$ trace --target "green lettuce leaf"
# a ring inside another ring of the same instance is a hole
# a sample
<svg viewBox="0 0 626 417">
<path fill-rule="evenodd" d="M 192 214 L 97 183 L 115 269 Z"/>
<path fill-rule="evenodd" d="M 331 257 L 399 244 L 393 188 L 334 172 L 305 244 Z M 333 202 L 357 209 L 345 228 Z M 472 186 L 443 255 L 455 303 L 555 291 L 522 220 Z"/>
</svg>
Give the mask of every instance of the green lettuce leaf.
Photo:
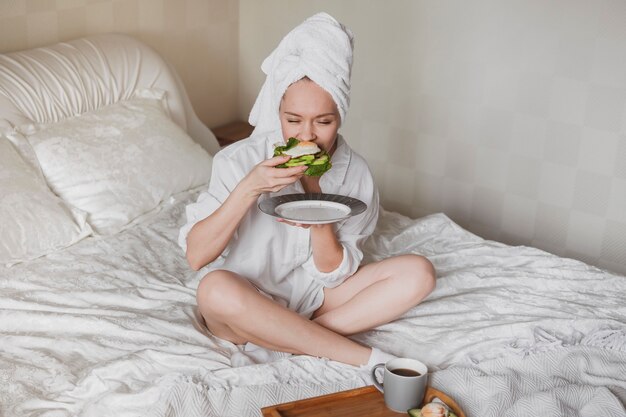
<svg viewBox="0 0 626 417">
<path fill-rule="evenodd" d="M 308 169 L 304 172 L 304 175 L 311 176 L 320 176 L 324 174 L 326 172 L 331 169 L 332 165 L 330 161 L 329 161 L 324 164 L 316 165 L 310 165 Z"/>
<path fill-rule="evenodd" d="M 286 168 L 291 166 L 306 165 L 310 167 L 304 172 L 304 175 L 311 176 L 321 176 L 332 167 L 329 156 L 325 163 L 312 165 L 313 161 L 324 155 L 329 155 L 323 150 L 313 155 L 314 159 L 309 155 L 292 158 L 287 162 L 276 166 L 278 168 Z M 282 146 L 278 146 L 274 148 L 274 156 L 282 155 L 286 151 L 298 145 L 299 140 L 293 137 L 288 139 L 287 143 Z"/>
<path fill-rule="evenodd" d="M 296 146 L 299 142 L 299 140 L 295 138 L 291 137 L 290 139 L 289 137 L 287 144 L 282 146 L 278 146 L 274 148 L 274 156 L 277 156 L 282 155 L 283 152 L 292 148 Z"/>
</svg>

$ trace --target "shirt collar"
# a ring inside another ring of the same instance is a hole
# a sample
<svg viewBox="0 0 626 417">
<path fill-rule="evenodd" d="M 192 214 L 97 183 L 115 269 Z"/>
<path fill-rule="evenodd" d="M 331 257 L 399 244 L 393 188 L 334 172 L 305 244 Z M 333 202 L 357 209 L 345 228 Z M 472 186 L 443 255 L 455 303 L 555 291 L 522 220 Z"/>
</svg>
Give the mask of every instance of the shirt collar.
<svg viewBox="0 0 626 417">
<path fill-rule="evenodd" d="M 332 184 L 336 186 L 340 186 L 344 183 L 351 157 L 352 152 L 346 141 L 343 139 L 342 135 L 338 134 L 336 144 L 336 148 L 331 158 L 332 168 L 321 177 L 320 182 L 322 186 L 326 184 Z M 278 144 L 284 144 L 280 130 L 269 133 L 266 137 L 266 156 L 268 159 L 273 157 L 274 148 Z"/>
<path fill-rule="evenodd" d="M 279 130 L 268 133 L 266 136 L 266 159 L 272 158 L 274 153 L 274 148 L 278 145 L 283 145 L 284 143 L 280 130 Z"/>
</svg>

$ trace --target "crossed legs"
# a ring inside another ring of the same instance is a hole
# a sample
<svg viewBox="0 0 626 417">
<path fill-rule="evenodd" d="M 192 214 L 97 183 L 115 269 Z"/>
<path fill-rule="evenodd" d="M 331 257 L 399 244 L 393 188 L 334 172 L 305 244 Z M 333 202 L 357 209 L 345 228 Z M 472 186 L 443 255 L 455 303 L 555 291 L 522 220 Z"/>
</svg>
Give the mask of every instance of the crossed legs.
<svg viewBox="0 0 626 417">
<path fill-rule="evenodd" d="M 262 295 L 244 278 L 230 271 L 216 270 L 206 275 L 200 283 L 197 293 L 198 306 L 209 330 L 216 336 L 238 344 L 249 342 L 274 350 L 323 357 L 354 365 L 367 364 L 372 349 L 354 342 L 346 336 L 370 329 L 398 318 L 428 295 L 435 287 L 435 272 L 433 266 L 426 258 L 415 255 L 401 255 L 364 266 L 336 288 L 324 288 L 324 303 L 314 314 L 311 320 L 305 318 Z"/>
</svg>

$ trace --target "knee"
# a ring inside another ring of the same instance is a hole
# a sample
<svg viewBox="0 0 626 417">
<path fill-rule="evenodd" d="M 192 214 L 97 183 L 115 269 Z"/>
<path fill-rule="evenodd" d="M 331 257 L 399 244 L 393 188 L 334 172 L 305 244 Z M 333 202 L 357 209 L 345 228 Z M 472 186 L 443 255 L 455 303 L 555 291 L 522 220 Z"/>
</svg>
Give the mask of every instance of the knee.
<svg viewBox="0 0 626 417">
<path fill-rule="evenodd" d="M 219 270 L 215 270 L 204 276 L 198 286 L 196 297 L 200 312 L 204 315 L 223 318 L 237 314 L 241 312 L 245 305 L 243 301 L 243 292 L 237 277 L 229 271 Z"/>
<path fill-rule="evenodd" d="M 436 283 L 436 273 L 433 264 L 426 258 L 419 255 L 410 254 L 399 257 L 400 267 L 402 270 L 401 276 L 403 277 L 402 283 L 403 289 L 410 298 L 419 302 L 434 290 Z"/>
</svg>

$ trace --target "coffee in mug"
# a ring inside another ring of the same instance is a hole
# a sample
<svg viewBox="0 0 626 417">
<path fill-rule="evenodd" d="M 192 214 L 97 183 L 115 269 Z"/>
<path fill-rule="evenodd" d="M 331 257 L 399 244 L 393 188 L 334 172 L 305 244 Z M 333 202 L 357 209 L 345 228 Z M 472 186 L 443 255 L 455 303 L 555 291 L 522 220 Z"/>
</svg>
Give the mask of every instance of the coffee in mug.
<svg viewBox="0 0 626 417">
<path fill-rule="evenodd" d="M 410 377 L 411 376 L 418 376 L 422 375 L 419 372 L 412 369 L 400 368 L 396 369 L 392 369 L 391 372 L 397 375 Z"/>
<path fill-rule="evenodd" d="M 397 358 L 389 361 L 385 364 L 381 363 L 374 366 L 372 370 L 372 376 L 374 384 L 378 390 L 383 393 L 386 406 L 395 412 L 405 413 L 408 409 L 420 407 L 425 394 L 428 377 L 428 370 L 425 364 L 415 359 L 403 358 Z M 380 368 L 384 368 L 382 385 L 378 380 L 376 372 Z"/>
</svg>

